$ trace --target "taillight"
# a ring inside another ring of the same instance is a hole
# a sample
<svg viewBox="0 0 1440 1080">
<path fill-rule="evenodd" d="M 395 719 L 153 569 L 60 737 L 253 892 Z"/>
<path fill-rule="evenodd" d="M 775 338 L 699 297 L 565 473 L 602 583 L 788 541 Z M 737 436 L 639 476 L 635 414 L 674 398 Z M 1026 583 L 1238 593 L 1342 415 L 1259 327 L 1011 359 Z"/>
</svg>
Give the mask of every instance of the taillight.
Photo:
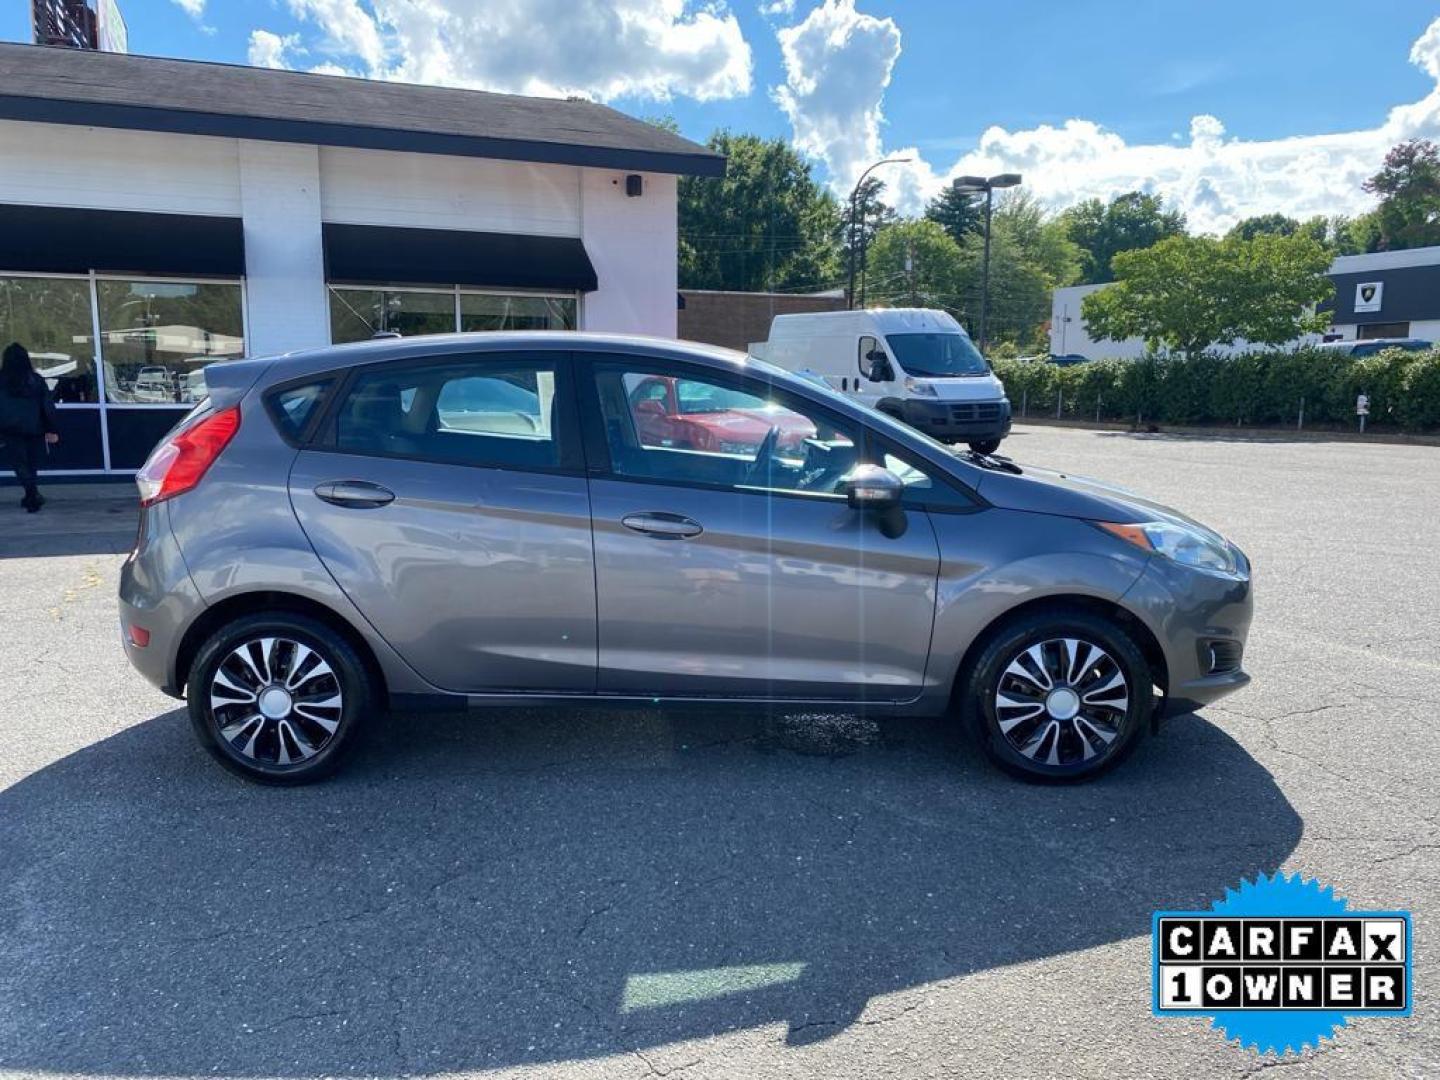
<svg viewBox="0 0 1440 1080">
<path fill-rule="evenodd" d="M 149 506 L 194 488 L 237 431 L 240 423 L 239 407 L 232 407 L 214 413 L 190 427 L 181 430 L 158 445 L 135 477 L 143 506 Z"/>
</svg>

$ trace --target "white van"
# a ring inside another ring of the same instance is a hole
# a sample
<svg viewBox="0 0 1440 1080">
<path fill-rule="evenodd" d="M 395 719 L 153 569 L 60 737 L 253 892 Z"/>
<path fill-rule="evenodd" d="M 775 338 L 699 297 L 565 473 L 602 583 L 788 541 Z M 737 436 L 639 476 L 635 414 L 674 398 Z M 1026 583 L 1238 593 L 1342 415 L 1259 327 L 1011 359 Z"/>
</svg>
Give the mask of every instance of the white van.
<svg viewBox="0 0 1440 1080">
<path fill-rule="evenodd" d="M 751 354 L 785 369 L 823 381 L 832 388 L 898 418 L 942 441 L 967 443 L 976 451 L 992 454 L 1011 427 L 1011 409 L 1002 384 L 956 319 L 940 310 L 895 308 L 780 315 L 773 318 L 767 342 L 752 343 Z"/>
</svg>

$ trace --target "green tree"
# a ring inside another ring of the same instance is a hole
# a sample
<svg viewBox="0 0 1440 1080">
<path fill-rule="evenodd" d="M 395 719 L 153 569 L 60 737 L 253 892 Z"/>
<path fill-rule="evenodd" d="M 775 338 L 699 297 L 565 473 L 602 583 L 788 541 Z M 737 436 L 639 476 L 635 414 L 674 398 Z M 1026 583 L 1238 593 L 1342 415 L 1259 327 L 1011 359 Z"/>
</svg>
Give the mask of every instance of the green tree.
<svg viewBox="0 0 1440 1080">
<path fill-rule="evenodd" d="M 1043 335 L 1043 328 L 1050 315 L 1052 283 L 1043 264 L 1028 247 L 1024 231 L 997 211 L 993 225 L 989 282 L 989 304 L 986 325 L 987 346 L 1011 344 L 1020 350 L 1028 350 L 1039 345 Z M 978 334 L 983 284 L 983 236 L 971 235 L 961 249 L 965 257 L 962 295 L 957 316 L 974 334 Z"/>
<path fill-rule="evenodd" d="M 1079 279 L 1082 255 L 1077 245 L 1069 238 L 1063 220 L 1047 213 L 1037 198 L 1021 188 L 1010 192 L 997 203 L 993 215 L 992 227 L 995 238 L 1005 235 L 1014 245 L 1017 257 L 1040 272 L 1050 288 L 1063 287 L 1074 283 Z"/>
<path fill-rule="evenodd" d="M 1329 318 L 1314 313 L 1314 306 L 1333 295 L 1333 285 L 1326 275 L 1332 256 L 1324 247 L 1308 236 L 1286 237 L 1262 234 L 1253 239 L 1171 236 L 1146 249 L 1118 253 L 1114 260 L 1117 282 L 1084 298 L 1081 313 L 1093 338 L 1115 340 L 1140 336 L 1151 349 L 1176 349 L 1193 359 L 1214 345 L 1243 339 L 1256 344 L 1278 345 L 1323 327 Z"/>
<path fill-rule="evenodd" d="M 1440 244 L 1440 147 L 1428 140 L 1410 140 L 1396 146 L 1389 151 L 1379 172 L 1364 183 L 1364 190 L 1381 198 L 1376 211 L 1380 250 L 1395 250 Z"/>
<path fill-rule="evenodd" d="M 924 214 L 926 218 L 941 225 L 957 244 L 962 243 L 969 234 L 984 231 L 984 197 L 973 193 L 963 193 L 956 190 L 953 185 L 946 185 L 939 194 L 927 204 Z"/>
<path fill-rule="evenodd" d="M 679 280 L 681 287 L 751 291 L 832 287 L 839 279 L 838 208 L 835 199 L 814 180 L 810 167 L 783 139 L 762 139 L 757 136 L 718 131 L 707 142 L 708 147 L 729 159 L 724 178 L 684 177 L 679 182 Z"/>
<path fill-rule="evenodd" d="M 1161 197 L 1140 192 L 1130 192 L 1116 197 L 1107 204 L 1098 199 L 1085 200 L 1061 214 L 1065 235 L 1080 248 L 1082 279 L 1083 283 L 1103 283 L 1113 280 L 1112 260 L 1119 252 L 1147 248 L 1166 237 L 1184 234 L 1187 220 L 1180 211 L 1166 210 Z"/>
<path fill-rule="evenodd" d="M 964 291 L 967 278 L 967 257 L 941 225 L 929 219 L 908 219 L 890 223 L 878 231 L 867 253 L 866 305 L 889 306 L 920 306 L 955 310 L 954 300 Z"/>
<path fill-rule="evenodd" d="M 1243 219 L 1230 229 L 1227 235 L 1239 237 L 1244 240 L 1250 240 L 1259 235 L 1293 236 L 1302 229 L 1301 221 L 1280 213 L 1270 213 Z M 1315 239 L 1324 242 L 1323 234 Z M 1318 220 L 1323 223 L 1323 218 Z"/>
<path fill-rule="evenodd" d="M 866 305 L 931 307 L 948 311 L 973 333 L 978 333 L 983 276 L 983 235 L 970 234 L 958 245 L 938 222 L 924 218 L 900 220 L 879 231 L 869 251 L 866 293 Z M 1011 223 L 995 214 L 990 271 L 990 306 L 986 324 L 990 345 L 1033 346 L 1049 313 L 1051 287 L 1042 269 L 1028 256 Z"/>
<path fill-rule="evenodd" d="M 862 257 L 868 257 L 868 251 L 878 232 L 899 220 L 893 208 L 884 201 L 885 183 L 876 176 L 866 177 L 855 192 L 854 203 L 854 232 L 852 233 L 851 201 L 847 200 L 840 208 L 836 237 L 840 252 L 842 271 L 848 272 L 852 242 L 856 245 L 856 271 L 859 275 Z"/>
</svg>

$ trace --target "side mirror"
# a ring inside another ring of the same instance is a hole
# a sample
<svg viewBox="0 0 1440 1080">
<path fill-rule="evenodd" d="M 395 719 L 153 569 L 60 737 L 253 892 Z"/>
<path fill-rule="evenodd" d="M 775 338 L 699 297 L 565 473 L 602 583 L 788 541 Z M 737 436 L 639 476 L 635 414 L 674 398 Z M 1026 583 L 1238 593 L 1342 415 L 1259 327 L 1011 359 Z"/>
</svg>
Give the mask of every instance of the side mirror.
<svg viewBox="0 0 1440 1080">
<path fill-rule="evenodd" d="M 634 407 L 635 414 L 645 414 L 664 417 L 665 413 L 664 406 L 658 400 L 652 399 L 648 399 L 638 402 Z"/>
<path fill-rule="evenodd" d="M 838 483 L 838 492 L 844 494 L 850 507 L 857 510 L 885 511 L 899 507 L 904 493 L 904 485 L 898 476 L 881 466 L 870 464 L 859 464 Z"/>
<path fill-rule="evenodd" d="M 868 376 L 872 382 L 888 382 L 893 381 L 894 375 L 887 356 L 883 351 L 877 349 L 868 354 L 869 369 Z"/>
</svg>

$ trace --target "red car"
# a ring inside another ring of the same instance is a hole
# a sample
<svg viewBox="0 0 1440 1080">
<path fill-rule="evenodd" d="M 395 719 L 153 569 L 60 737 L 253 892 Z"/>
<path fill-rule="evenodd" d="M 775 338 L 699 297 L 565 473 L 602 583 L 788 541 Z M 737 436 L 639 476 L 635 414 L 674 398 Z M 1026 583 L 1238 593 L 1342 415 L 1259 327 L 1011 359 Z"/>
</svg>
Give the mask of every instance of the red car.
<svg viewBox="0 0 1440 1080">
<path fill-rule="evenodd" d="M 794 447 L 818 434 L 814 425 L 803 416 L 744 393 L 709 384 L 671 377 L 654 376 L 641 379 L 628 393 L 641 444 L 753 457 L 772 428 L 778 428 L 778 448 Z"/>
</svg>

